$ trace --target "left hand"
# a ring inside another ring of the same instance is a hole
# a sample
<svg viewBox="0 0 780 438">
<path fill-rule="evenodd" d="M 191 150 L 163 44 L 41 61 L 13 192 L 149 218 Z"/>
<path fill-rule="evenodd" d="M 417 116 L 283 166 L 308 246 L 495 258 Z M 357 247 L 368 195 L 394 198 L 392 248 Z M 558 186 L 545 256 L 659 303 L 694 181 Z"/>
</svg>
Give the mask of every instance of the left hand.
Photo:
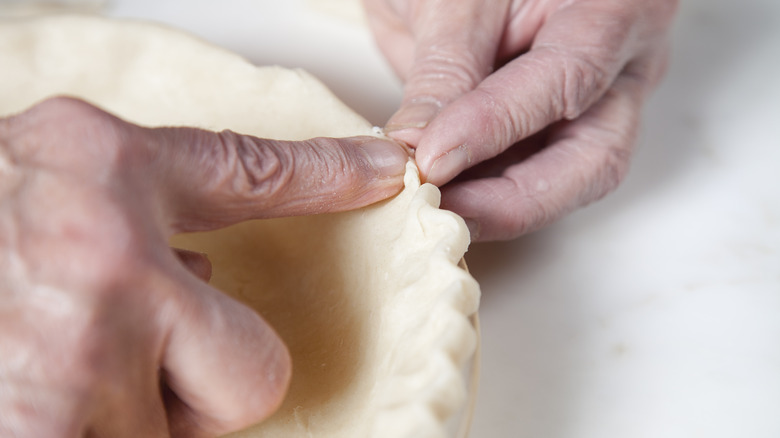
<svg viewBox="0 0 780 438">
<path fill-rule="evenodd" d="M 614 189 L 627 171 L 643 102 L 664 72 L 667 56 L 667 34 L 678 0 L 494 0 L 365 0 L 368 16 L 381 49 L 405 84 L 403 104 L 386 125 L 387 135 L 416 146 L 416 159 L 425 180 L 442 187 L 442 206 L 464 216 L 475 240 L 509 239 L 544 226 L 576 208 L 598 199 Z"/>
<path fill-rule="evenodd" d="M 146 128 L 123 121 L 85 102 L 69 98 L 52 98 L 14 117 L 0 118 L 0 437 L 45 438 L 205 437 L 231 432 L 268 417 L 281 403 L 291 375 L 290 357 L 281 339 L 257 313 L 198 279 L 209 277 L 209 261 L 185 251 L 175 256 L 167 244 L 173 233 L 214 229 L 247 219 L 311 214 L 357 208 L 388 197 L 401 190 L 408 153 L 398 144 L 368 136 L 339 139 L 317 138 L 299 142 L 275 141 L 228 132 L 214 133 L 191 128 Z"/>
</svg>

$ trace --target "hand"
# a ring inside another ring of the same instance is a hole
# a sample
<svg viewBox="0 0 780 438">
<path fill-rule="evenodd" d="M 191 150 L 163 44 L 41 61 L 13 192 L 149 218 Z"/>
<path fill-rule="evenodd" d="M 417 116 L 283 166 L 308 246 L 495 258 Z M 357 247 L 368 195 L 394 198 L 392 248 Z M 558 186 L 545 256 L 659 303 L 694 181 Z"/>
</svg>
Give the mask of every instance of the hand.
<svg viewBox="0 0 780 438">
<path fill-rule="evenodd" d="M 643 102 L 664 71 L 667 57 L 667 33 L 678 1 L 674 0 L 491 0 L 365 0 L 368 16 L 381 50 L 406 84 L 401 106 L 384 128 L 390 136 L 416 146 L 416 159 L 424 179 L 442 187 L 442 206 L 463 216 L 477 240 L 509 239 L 541 227 L 576 208 L 598 199 L 614 189 L 627 171 Z"/>
<path fill-rule="evenodd" d="M 177 255 L 166 245 L 172 233 L 216 228 L 250 218 L 325 212 L 360 207 L 399 192 L 408 155 L 400 145 L 368 137 L 287 142 L 258 139 L 229 132 L 215 133 L 186 128 L 149 129 L 126 123 L 82 101 L 56 97 L 20 115 L 0 120 L 0 437 L 195 437 L 221 434 L 261 420 L 277 408 L 287 388 L 291 371 L 288 351 L 272 329 L 255 312 L 210 287 L 186 269 L 183 260 L 202 276 L 209 276 L 209 263 L 192 253 Z"/>
</svg>

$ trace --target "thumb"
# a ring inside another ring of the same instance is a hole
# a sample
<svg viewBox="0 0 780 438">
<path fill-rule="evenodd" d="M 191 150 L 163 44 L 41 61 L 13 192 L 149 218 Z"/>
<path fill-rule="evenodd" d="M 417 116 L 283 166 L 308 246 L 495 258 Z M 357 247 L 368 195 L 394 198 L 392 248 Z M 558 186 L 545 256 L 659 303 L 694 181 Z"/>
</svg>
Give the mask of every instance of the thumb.
<svg viewBox="0 0 780 438">
<path fill-rule="evenodd" d="M 385 127 L 385 132 L 392 137 L 416 146 L 422 130 L 444 107 L 465 93 L 472 90 L 491 73 L 499 43 L 505 24 L 508 1 L 491 2 L 489 7 L 480 1 L 464 0 L 432 0 L 422 2 L 412 13 L 412 30 L 415 43 L 414 59 L 406 79 L 403 98 L 400 109 L 390 118 Z"/>
<path fill-rule="evenodd" d="M 193 437 L 204 435 L 222 434 L 240 429 L 261 421 L 273 413 L 281 404 L 289 384 L 292 366 L 287 348 L 272 328 L 253 310 L 212 288 L 191 275 L 183 275 L 180 294 L 187 305 L 174 320 L 161 363 L 165 402 L 172 436 Z"/>
</svg>

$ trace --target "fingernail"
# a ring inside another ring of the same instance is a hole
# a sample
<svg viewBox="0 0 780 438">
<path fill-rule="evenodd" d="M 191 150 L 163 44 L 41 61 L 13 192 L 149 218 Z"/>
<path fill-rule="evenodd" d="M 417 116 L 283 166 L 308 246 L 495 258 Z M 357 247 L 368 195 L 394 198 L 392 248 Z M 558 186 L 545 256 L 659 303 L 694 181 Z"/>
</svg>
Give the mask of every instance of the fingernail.
<svg viewBox="0 0 780 438">
<path fill-rule="evenodd" d="M 467 168 L 470 162 L 469 155 L 464 145 L 452 150 L 435 160 L 427 174 L 426 182 L 429 182 L 435 185 L 441 185 L 451 180 L 461 172 Z"/>
<path fill-rule="evenodd" d="M 469 218 L 464 218 L 464 221 L 469 231 L 471 238 L 472 242 L 478 239 L 479 233 L 479 224 L 476 220 Z"/>
<path fill-rule="evenodd" d="M 406 150 L 399 144 L 385 140 L 371 140 L 361 145 L 360 147 L 372 168 L 376 170 L 377 174 L 380 178 L 385 178 L 401 176 L 404 174 L 407 161 L 409 160 L 409 156 Z"/>
<path fill-rule="evenodd" d="M 420 103 L 412 104 L 404 107 L 394 114 L 390 119 L 385 127 L 385 132 L 397 131 L 407 129 L 421 129 L 426 127 L 430 120 L 434 118 L 441 108 L 434 103 L 428 102 L 422 102 Z"/>
<path fill-rule="evenodd" d="M 394 140 L 402 142 L 408 145 L 415 145 L 419 144 L 421 138 L 423 133 L 422 129 L 414 128 L 408 128 L 399 130 L 387 132 L 387 136 Z"/>
<path fill-rule="evenodd" d="M 176 248 L 175 251 L 181 262 L 194 274 L 198 277 L 207 282 L 210 280 L 212 273 L 212 264 L 206 253 L 199 252 Z"/>
</svg>

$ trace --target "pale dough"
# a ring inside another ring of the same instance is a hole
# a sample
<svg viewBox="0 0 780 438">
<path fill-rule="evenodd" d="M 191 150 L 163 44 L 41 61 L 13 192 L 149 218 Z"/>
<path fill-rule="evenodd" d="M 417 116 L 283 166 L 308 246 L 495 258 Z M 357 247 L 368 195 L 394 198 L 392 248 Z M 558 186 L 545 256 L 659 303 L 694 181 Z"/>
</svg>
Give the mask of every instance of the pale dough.
<svg viewBox="0 0 780 438">
<path fill-rule="evenodd" d="M 278 412 L 262 424 L 234 436 L 239 437 L 310 438 L 432 438 L 445 436 L 444 422 L 464 403 L 466 387 L 460 368 L 473 353 L 478 336 L 469 319 L 477 310 L 480 290 L 472 277 L 458 266 L 470 239 L 462 218 L 438 208 L 439 192 L 434 186 L 421 184 L 414 164 L 408 164 L 404 192 L 392 199 L 360 210 L 338 214 L 248 222 L 219 231 L 175 237 L 173 244 L 206 252 L 214 264 L 213 285 L 253 307 L 273 325 L 291 349 L 295 369 L 289 394 Z M 0 116 L 18 112 L 51 95 L 66 93 L 84 98 L 128 120 L 145 125 L 188 125 L 282 139 L 302 139 L 318 136 L 376 135 L 369 124 L 349 109 L 306 72 L 275 67 L 257 68 L 235 55 L 181 33 L 152 24 L 71 16 L 0 23 Z"/>
</svg>

